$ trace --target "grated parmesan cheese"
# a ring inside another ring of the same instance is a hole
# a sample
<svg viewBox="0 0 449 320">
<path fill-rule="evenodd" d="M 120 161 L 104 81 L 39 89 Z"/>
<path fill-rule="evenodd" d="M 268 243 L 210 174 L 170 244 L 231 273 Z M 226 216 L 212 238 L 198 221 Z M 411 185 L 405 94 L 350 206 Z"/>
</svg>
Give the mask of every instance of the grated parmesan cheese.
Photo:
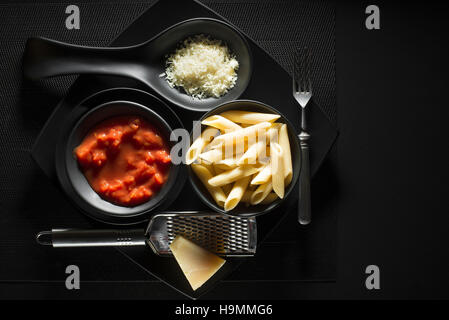
<svg viewBox="0 0 449 320">
<path fill-rule="evenodd" d="M 166 63 L 165 77 L 170 87 L 182 87 L 187 94 L 195 98 L 219 97 L 235 86 L 239 64 L 234 55 L 231 54 L 229 49 L 222 41 L 212 39 L 202 34 L 190 37 L 183 41 L 182 46 L 169 56 Z"/>
</svg>

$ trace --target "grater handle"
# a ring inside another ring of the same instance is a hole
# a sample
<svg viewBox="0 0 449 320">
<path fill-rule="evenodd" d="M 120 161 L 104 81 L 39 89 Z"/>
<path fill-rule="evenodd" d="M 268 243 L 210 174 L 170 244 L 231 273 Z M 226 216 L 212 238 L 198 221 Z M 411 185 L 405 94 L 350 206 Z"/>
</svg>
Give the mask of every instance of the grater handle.
<svg viewBox="0 0 449 320">
<path fill-rule="evenodd" d="M 50 231 L 45 231 L 39 232 L 36 236 L 36 241 L 42 245 L 47 245 L 55 247 L 94 247 L 117 246 L 140 246 L 146 244 L 145 230 L 141 229 L 133 229 L 129 230 L 111 229 L 88 230 L 76 229 L 53 229 Z"/>
</svg>

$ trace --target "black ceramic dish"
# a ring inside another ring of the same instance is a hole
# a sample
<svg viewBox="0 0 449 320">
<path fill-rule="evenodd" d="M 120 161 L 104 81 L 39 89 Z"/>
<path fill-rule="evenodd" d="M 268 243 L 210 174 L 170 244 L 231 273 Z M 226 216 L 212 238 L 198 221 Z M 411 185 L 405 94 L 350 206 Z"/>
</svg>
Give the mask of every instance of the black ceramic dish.
<svg viewBox="0 0 449 320">
<path fill-rule="evenodd" d="M 24 57 L 24 75 L 31 79 L 35 79 L 67 74 L 92 74 L 113 75 L 129 77 L 139 80 L 150 87 L 164 98 L 180 107 L 198 111 L 207 111 L 219 104 L 237 99 L 245 90 L 249 83 L 252 71 L 252 58 L 248 43 L 241 33 L 228 23 L 210 18 L 196 18 L 180 22 L 165 30 L 153 38 L 143 43 L 129 47 L 105 48 L 86 47 L 69 44 L 44 38 L 30 38 L 27 42 Z M 165 64 L 166 56 L 174 51 L 181 41 L 196 34 L 205 34 L 226 43 L 239 62 L 238 78 L 234 88 L 224 95 L 218 98 L 194 99 L 186 94 L 181 90 L 170 87 L 165 79 L 159 76 L 165 71 Z"/>
<path fill-rule="evenodd" d="M 283 199 L 278 199 L 270 204 L 261 204 L 253 206 L 246 206 L 241 203 L 233 210 L 227 211 L 218 206 L 202 183 L 193 171 L 189 165 L 188 167 L 189 177 L 193 188 L 204 203 L 212 209 L 223 214 L 236 216 L 258 216 L 272 211 L 278 207 L 282 202 L 286 200 L 294 188 L 299 176 L 301 164 L 301 152 L 299 144 L 299 139 L 293 126 L 287 118 L 282 115 L 279 111 L 272 107 L 260 102 L 251 100 L 238 100 L 223 104 L 204 114 L 201 120 L 213 115 L 219 114 L 225 111 L 234 110 L 239 110 L 278 114 L 282 117 L 276 121 L 287 124 L 292 159 L 293 175 L 291 183 L 285 188 L 285 195 Z M 201 125 L 203 130 L 205 126 Z"/>
<path fill-rule="evenodd" d="M 92 108 L 106 102 L 116 100 L 125 100 L 137 102 L 144 105 L 150 105 L 147 99 L 148 94 L 139 90 L 123 89 L 104 90 L 109 88 L 126 87 L 140 87 L 138 83 L 123 77 L 96 77 L 89 75 L 80 76 L 52 114 L 36 140 L 32 150 L 32 156 L 40 169 L 53 181 L 60 182 L 69 199 L 74 199 L 68 179 L 58 179 L 55 169 L 64 161 L 56 162 L 55 153 L 59 152 L 60 141 L 66 139 L 71 129 L 83 114 Z M 253 56 L 253 72 L 250 83 L 241 98 L 262 101 L 276 107 L 292 124 L 298 126 L 300 122 L 300 113 L 296 102 L 291 93 L 292 80 L 284 69 L 253 41 L 245 35 Z M 165 0 L 157 2 L 137 19 L 113 41 L 112 46 L 127 46 L 143 42 L 154 37 L 171 26 L 188 19 L 200 17 L 210 17 L 223 20 L 224 19 L 208 9 L 197 1 L 189 0 L 180 1 Z M 202 296 L 216 286 L 219 281 L 226 278 L 244 261 L 251 264 L 245 271 L 251 270 L 261 256 L 254 261 L 250 259 L 228 259 L 224 266 L 207 282 L 197 290 L 193 291 L 175 260 L 157 256 L 140 247 L 118 247 L 119 251 L 150 274 L 188 297 L 195 299 Z M 337 133 L 335 128 L 313 99 L 308 110 L 308 123 L 313 137 L 311 141 L 311 168 L 312 174 L 317 171 L 335 140 Z M 300 257 L 312 258 L 307 265 L 313 265 L 315 270 L 296 270 L 289 273 L 284 267 L 281 272 L 291 274 L 286 278 L 311 280 L 322 279 L 323 270 L 329 270 L 327 255 L 333 252 L 334 248 L 323 247 L 329 237 L 321 237 L 319 241 L 310 241 L 303 243 L 306 254 Z M 296 214 L 298 189 L 296 186 L 286 201 L 271 213 L 257 217 L 259 255 L 266 251 L 262 243 L 284 219 Z M 181 176 L 179 184 L 182 191 L 174 189 L 161 206 L 161 210 L 179 211 L 186 210 L 198 210 L 207 211 L 208 207 L 197 197 L 190 183 L 182 186 Z M 174 107 L 179 118 L 168 108 L 156 105 L 157 109 L 153 108 L 159 114 L 173 127 L 183 127 L 179 124 L 181 118 L 185 127 L 190 129 L 193 120 L 197 120 L 200 116 L 198 112 Z M 334 230 L 317 223 L 313 228 L 315 232 Z M 73 226 L 72 215 L 63 215 L 66 226 Z M 235 275 L 232 280 L 247 279 L 246 275 Z M 133 223 L 125 219 L 111 222 L 113 223 Z M 46 215 L 39 217 L 44 224 Z M 48 226 L 54 225 L 54 221 L 47 221 Z M 99 91 L 86 100 L 85 97 Z M 152 213 L 138 218 L 150 217 Z M 107 222 L 111 223 L 110 217 L 106 216 Z M 331 216 L 323 223 L 336 217 Z M 327 61 L 319 61 L 320 66 Z M 166 207 L 165 202 L 172 203 Z M 219 294 L 220 288 L 216 289 Z M 279 255 L 283 257 L 282 251 Z"/>
<path fill-rule="evenodd" d="M 148 201 L 140 205 L 132 207 L 127 207 L 116 205 L 101 198 L 91 187 L 79 167 L 73 151 L 78 146 L 89 131 L 97 124 L 106 119 L 117 116 L 134 115 L 141 116 L 156 127 L 171 149 L 174 142 L 170 142 L 170 134 L 173 129 L 181 127 L 179 123 L 175 123 L 176 127 L 172 127 L 156 110 L 163 108 L 170 110 L 167 105 L 152 95 L 135 90 L 127 89 L 105 90 L 100 93 L 103 97 L 101 104 L 94 107 L 80 117 L 66 138 L 61 139 L 56 151 L 56 160 L 58 177 L 63 187 L 72 200 L 90 216 L 101 221 L 116 224 L 130 224 L 144 221 L 157 209 L 163 208 L 176 198 L 185 180 L 185 174 L 182 165 L 171 165 L 168 179 L 160 191 Z M 121 100 L 116 100 L 117 96 L 122 96 Z M 141 99 L 135 98 L 136 93 Z M 117 95 L 117 91 L 123 93 Z"/>
</svg>

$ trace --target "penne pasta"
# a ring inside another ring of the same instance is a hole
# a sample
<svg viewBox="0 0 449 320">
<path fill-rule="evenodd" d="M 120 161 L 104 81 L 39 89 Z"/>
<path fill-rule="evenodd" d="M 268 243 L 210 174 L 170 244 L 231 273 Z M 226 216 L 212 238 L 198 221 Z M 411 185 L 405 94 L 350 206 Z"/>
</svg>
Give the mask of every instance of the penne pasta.
<svg viewBox="0 0 449 320">
<path fill-rule="evenodd" d="M 234 110 L 226 111 L 220 114 L 224 117 L 232 121 L 237 123 L 252 124 L 256 124 L 262 122 L 273 122 L 281 117 L 276 114 L 263 113 L 244 111 Z"/>
<path fill-rule="evenodd" d="M 231 191 L 233 186 L 232 183 L 231 184 L 227 184 L 221 187 L 226 196 L 228 196 L 230 192 Z"/>
<path fill-rule="evenodd" d="M 208 163 L 215 163 L 221 160 L 222 160 L 223 156 L 222 150 L 220 149 L 214 149 L 210 150 L 200 154 L 199 157 L 200 158 Z"/>
<path fill-rule="evenodd" d="M 201 165 L 205 167 L 205 168 L 209 170 L 209 171 L 213 176 L 216 175 L 215 169 L 214 168 L 212 164 L 207 164 L 209 163 L 202 162 Z"/>
<path fill-rule="evenodd" d="M 241 199 L 249 183 L 251 177 L 249 176 L 243 178 L 236 181 L 233 186 L 225 202 L 224 207 L 225 211 L 228 211 L 233 209 L 237 206 Z"/>
<path fill-rule="evenodd" d="M 279 198 L 276 193 L 272 192 L 271 192 L 258 204 L 269 204 L 273 202 L 277 199 Z M 251 204 L 250 201 L 253 191 L 247 189 L 243 195 L 241 199 L 241 202 L 243 202 L 247 204 Z"/>
<path fill-rule="evenodd" d="M 255 205 L 261 203 L 268 195 L 273 189 L 272 184 L 273 183 L 269 182 L 259 186 L 252 194 L 250 199 L 250 203 L 253 205 Z"/>
<path fill-rule="evenodd" d="M 212 139 L 212 138 L 216 136 L 219 132 L 220 131 L 215 128 L 206 128 L 202 133 L 192 144 L 188 150 L 187 152 L 186 159 L 186 164 L 190 164 L 194 162 L 198 157 L 204 149 L 207 143 L 208 144 Z"/>
<path fill-rule="evenodd" d="M 221 168 L 219 165 L 215 164 L 212 165 L 214 169 L 215 175 L 217 175 L 223 172 L 224 171 L 226 171 L 226 169 Z"/>
<path fill-rule="evenodd" d="M 293 172 L 290 144 L 287 125 L 282 123 L 275 122 L 281 116 L 274 114 L 234 110 L 224 112 L 219 115 L 214 115 L 205 119 L 200 123 L 207 126 L 199 138 L 194 141 L 190 147 L 186 158 L 187 162 L 211 195 L 216 203 L 226 211 L 230 211 L 237 207 L 239 203 L 244 203 L 246 206 L 271 203 L 277 199 L 284 198 L 286 186 L 291 184 Z"/>
<path fill-rule="evenodd" d="M 207 125 L 216 128 L 225 132 L 229 132 L 229 130 L 236 130 L 241 129 L 241 126 L 240 126 L 234 122 L 226 118 L 219 115 L 214 115 L 205 119 L 201 122 L 203 125 Z"/>
<path fill-rule="evenodd" d="M 236 167 L 235 160 L 231 159 L 224 159 L 214 164 L 217 169 L 219 169 L 218 168 L 222 170 L 223 171 L 221 172 L 230 170 Z"/>
<path fill-rule="evenodd" d="M 211 143 L 211 148 L 217 148 L 224 145 L 225 147 L 231 145 L 244 143 L 246 137 L 249 141 L 256 138 L 259 132 L 264 132 L 264 129 L 268 128 L 272 125 L 268 122 L 263 122 L 257 124 L 228 133 L 221 135 L 217 136 Z"/>
<path fill-rule="evenodd" d="M 251 191 L 251 192 L 255 191 L 258 186 L 256 185 L 252 185 L 250 184 L 247 189 L 247 191 Z M 254 174 L 253 176 L 252 174 L 252 180 L 256 175 L 258 174 Z"/>
<path fill-rule="evenodd" d="M 266 149 L 261 151 L 263 152 L 259 154 L 258 157 L 258 163 L 266 165 L 267 164 L 270 162 L 270 147 L 266 147 Z"/>
<path fill-rule="evenodd" d="M 224 157 L 224 159 L 222 159 L 216 162 L 216 164 L 222 165 L 224 169 L 228 168 L 227 169 L 235 168 L 237 165 L 238 160 L 242 157 L 244 153 L 243 152 L 241 153 L 236 154 L 232 153 L 229 150 L 229 154 L 225 154 Z M 216 149 L 211 149 L 214 150 Z"/>
<path fill-rule="evenodd" d="M 279 198 L 276 193 L 272 192 L 268 194 L 260 203 L 261 204 L 269 204 L 273 202 L 277 199 Z"/>
<path fill-rule="evenodd" d="M 209 184 L 213 186 L 222 186 L 226 184 L 228 184 L 237 180 L 253 174 L 259 171 L 261 169 L 255 166 L 251 166 L 247 165 L 249 166 L 241 166 L 224 172 L 218 175 L 213 177 L 208 180 Z"/>
<path fill-rule="evenodd" d="M 293 174 L 292 163 L 290 144 L 288 136 L 287 126 L 286 124 L 282 124 L 279 131 L 279 144 L 283 150 L 283 154 L 282 159 L 283 157 L 284 171 L 285 185 L 288 186 L 291 182 Z"/>
<path fill-rule="evenodd" d="M 266 153 L 267 157 L 270 157 L 271 156 L 270 149 L 268 146 L 266 149 Z"/>
<path fill-rule="evenodd" d="M 271 164 L 273 191 L 282 199 L 284 196 L 284 171 L 283 158 L 282 160 L 283 155 L 283 151 L 281 147 L 278 143 L 271 143 L 270 147 L 271 157 Z"/>
<path fill-rule="evenodd" d="M 210 143 L 206 143 L 201 153 L 203 153 L 208 151 L 212 148 L 210 148 Z"/>
<path fill-rule="evenodd" d="M 251 185 L 258 185 L 266 183 L 270 181 L 271 177 L 271 164 L 269 163 L 268 165 L 264 166 L 262 170 L 258 172 L 258 173 L 251 181 Z"/>
<path fill-rule="evenodd" d="M 270 128 L 267 133 L 268 139 L 271 146 L 271 143 L 278 143 L 279 141 L 279 133 L 277 129 L 275 128 Z"/>
<path fill-rule="evenodd" d="M 256 164 L 259 159 L 267 157 L 266 156 L 266 138 L 265 134 L 261 134 L 257 142 L 253 142 L 244 154 L 240 158 L 237 162 L 237 165 L 250 164 Z"/>
<path fill-rule="evenodd" d="M 236 162 L 237 165 L 252 164 L 256 164 L 257 160 L 257 144 L 253 144 Z"/>
<path fill-rule="evenodd" d="M 250 199 L 253 192 L 254 191 L 250 190 L 247 186 L 247 190 L 244 193 L 241 199 L 241 202 L 250 203 Z"/>
<path fill-rule="evenodd" d="M 229 170 L 231 168 L 222 168 L 222 166 L 218 164 L 213 164 L 213 168 L 214 168 L 215 175 L 218 175 L 225 171 Z M 232 185 L 230 184 L 226 184 L 228 185 L 224 185 L 221 187 L 226 196 L 228 195 L 232 188 Z"/>
<path fill-rule="evenodd" d="M 223 207 L 226 200 L 226 197 L 223 191 L 220 187 L 213 186 L 208 183 L 208 181 L 212 178 L 212 174 L 205 166 L 197 164 L 193 164 L 191 165 L 192 169 L 198 177 L 209 192 L 215 201 L 219 206 Z"/>
</svg>

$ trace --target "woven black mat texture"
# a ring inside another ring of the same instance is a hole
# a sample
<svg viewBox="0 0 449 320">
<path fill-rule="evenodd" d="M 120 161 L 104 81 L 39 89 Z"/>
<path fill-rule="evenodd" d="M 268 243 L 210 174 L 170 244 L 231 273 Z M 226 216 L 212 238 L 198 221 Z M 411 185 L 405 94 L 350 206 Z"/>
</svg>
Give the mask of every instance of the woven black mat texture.
<svg viewBox="0 0 449 320">
<path fill-rule="evenodd" d="M 39 247 L 34 240 L 35 232 L 53 227 L 91 227 L 90 223 L 73 208 L 58 188 L 49 181 L 31 159 L 30 152 L 33 142 L 54 108 L 76 78 L 72 76 L 55 78 L 31 83 L 22 79 L 21 59 L 26 39 L 31 36 L 42 36 L 77 44 L 96 46 L 106 46 L 137 17 L 157 1 L 77 1 L 81 14 L 81 30 L 68 30 L 65 26 L 65 8 L 71 1 L 9 1 L 0 2 L 0 132 L 0 262 L 0 281 L 37 281 L 60 280 L 65 278 L 64 269 L 69 264 L 83 265 L 83 279 L 93 281 L 157 281 L 112 248 L 57 250 Z M 246 1 L 202 0 L 203 3 L 238 27 L 270 54 L 281 66 L 290 72 L 295 48 L 306 45 L 312 49 L 314 63 L 319 66 L 312 74 L 316 101 L 332 122 L 336 124 L 335 45 L 335 9 L 333 3 L 324 1 L 299 1 L 277 0 Z M 327 281 L 335 280 L 336 272 L 335 256 L 336 214 L 332 206 L 331 183 L 335 156 L 331 155 L 313 180 L 315 218 L 314 223 L 307 227 L 298 226 L 295 216 L 287 217 L 278 230 L 272 234 L 256 259 L 244 264 L 241 269 L 231 277 L 230 281 L 286 280 Z M 299 257 L 294 253 L 305 248 L 308 241 L 317 241 L 316 237 L 320 237 L 323 244 L 323 249 Z M 313 233 L 314 228 L 322 227 L 322 234 Z M 308 233 L 315 234 L 314 238 L 308 237 Z M 280 259 L 273 263 L 273 257 Z"/>
</svg>

